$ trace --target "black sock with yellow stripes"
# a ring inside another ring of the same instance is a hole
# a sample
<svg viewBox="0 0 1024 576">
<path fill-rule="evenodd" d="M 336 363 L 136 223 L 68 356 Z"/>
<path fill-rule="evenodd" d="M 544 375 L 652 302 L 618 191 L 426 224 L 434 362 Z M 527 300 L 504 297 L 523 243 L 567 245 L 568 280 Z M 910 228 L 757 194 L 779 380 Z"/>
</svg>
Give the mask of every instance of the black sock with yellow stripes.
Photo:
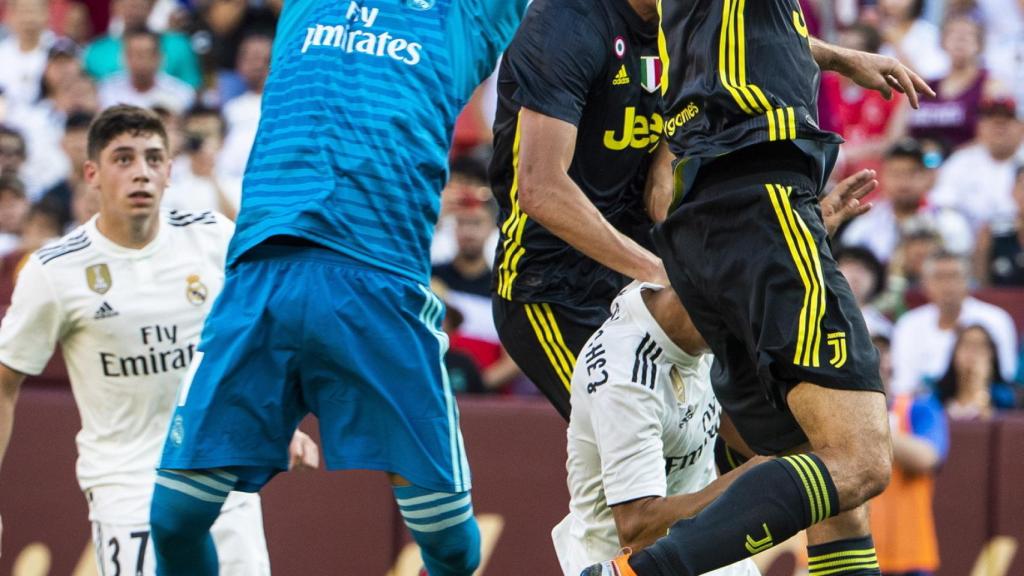
<svg viewBox="0 0 1024 576">
<path fill-rule="evenodd" d="M 806 528 L 838 513 L 839 507 L 837 492 L 829 473 L 820 459 L 812 453 L 781 458 L 756 466 L 736 480 L 721 496 L 695 517 L 677 522 L 664 537 L 650 547 L 632 555 L 628 562 L 638 576 L 695 576 L 733 563 L 763 551 L 786 540 Z"/>
<path fill-rule="evenodd" d="M 808 557 L 809 576 L 877 576 L 881 574 L 872 538 L 870 535 L 864 537 L 833 542 L 807 547 Z"/>
</svg>

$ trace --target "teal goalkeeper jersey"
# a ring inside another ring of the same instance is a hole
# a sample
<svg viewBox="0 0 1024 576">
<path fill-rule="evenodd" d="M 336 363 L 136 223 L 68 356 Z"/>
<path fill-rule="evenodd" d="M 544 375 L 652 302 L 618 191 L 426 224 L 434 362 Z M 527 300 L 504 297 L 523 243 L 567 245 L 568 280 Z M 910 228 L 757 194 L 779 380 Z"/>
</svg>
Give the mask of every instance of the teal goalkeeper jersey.
<svg viewBox="0 0 1024 576">
<path fill-rule="evenodd" d="M 426 283 L 430 279 L 429 250 L 439 206 L 439 196 L 447 177 L 447 159 L 456 117 L 478 83 L 490 74 L 521 19 L 527 0 L 287 0 L 277 27 L 270 73 L 263 96 L 261 121 L 244 178 L 241 212 L 228 255 L 228 265 L 270 236 L 286 235 L 308 239 L 366 264 Z"/>
</svg>

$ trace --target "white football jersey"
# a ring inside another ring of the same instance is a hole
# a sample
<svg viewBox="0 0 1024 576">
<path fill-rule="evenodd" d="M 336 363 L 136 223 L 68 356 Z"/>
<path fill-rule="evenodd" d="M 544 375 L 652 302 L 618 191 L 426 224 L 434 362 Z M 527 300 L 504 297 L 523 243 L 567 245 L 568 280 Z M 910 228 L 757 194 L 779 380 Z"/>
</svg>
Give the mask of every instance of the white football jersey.
<svg viewBox="0 0 1024 576">
<path fill-rule="evenodd" d="M 716 478 L 714 451 L 721 409 L 714 396 L 710 381 L 711 354 L 692 357 L 675 345 L 655 322 L 642 299 L 642 291 L 661 289 L 654 284 L 633 284 L 622 292 L 611 305 L 611 316 L 587 342 L 577 360 L 572 381 L 571 416 L 568 432 L 568 485 L 571 498 L 569 514 L 551 532 L 563 573 L 577 576 L 585 567 L 617 556 L 620 547 L 611 506 L 637 499 L 698 492 Z M 749 559 L 710 574 L 735 576 L 760 574 Z"/>
<path fill-rule="evenodd" d="M 60 343 L 83 425 L 76 438 L 78 450 L 77 477 L 89 500 L 91 521 L 115 523 L 146 523 L 155 476 L 177 390 L 195 352 L 204 320 L 223 285 L 225 255 L 235 225 L 223 216 L 211 212 L 193 213 L 163 212 L 157 237 L 142 249 L 129 249 L 115 244 L 98 232 L 96 217 L 31 256 L 20 273 L 9 309 L 0 326 L 0 363 L 24 374 L 38 375 Z"/>
</svg>

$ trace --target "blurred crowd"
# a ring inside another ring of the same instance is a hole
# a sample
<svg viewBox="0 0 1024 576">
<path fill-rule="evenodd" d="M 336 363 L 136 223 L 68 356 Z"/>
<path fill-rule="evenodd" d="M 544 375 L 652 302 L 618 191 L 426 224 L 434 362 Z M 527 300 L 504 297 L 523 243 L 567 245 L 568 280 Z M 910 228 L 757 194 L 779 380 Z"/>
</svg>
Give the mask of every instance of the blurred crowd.
<svg viewBox="0 0 1024 576">
<path fill-rule="evenodd" d="M 832 5 L 806 0 L 803 5 L 811 32 L 831 30 L 838 45 L 900 57 L 929 81 L 939 95 L 912 111 L 903 98 L 886 99 L 833 74 L 823 76 L 820 103 L 821 123 L 846 138 L 834 179 L 864 168 L 876 169 L 880 185 L 871 199 L 875 208 L 839 232 L 834 250 L 863 307 L 869 327 L 885 357 L 884 370 L 895 394 L 933 393 L 954 417 L 980 418 L 1021 405 L 1017 326 L 1024 323 L 1024 286 L 1024 111 L 1017 103 L 1024 102 L 1024 0 L 836 0 Z M 155 108 L 168 124 L 174 161 L 172 183 L 164 201 L 167 208 L 220 211 L 233 218 L 239 207 L 242 175 L 254 140 L 281 0 L 0 0 L 3 12 L 0 45 L 0 304 L 7 302 L 19 264 L 27 254 L 96 214 L 98 201 L 83 180 L 86 134 L 91 118 L 104 106 L 123 101 Z M 447 325 L 452 343 L 450 365 L 457 388 L 470 393 L 529 394 L 534 391 L 499 344 L 490 309 L 490 267 L 497 240 L 496 207 L 487 179 L 494 100 L 493 79 L 482 86 L 460 118 L 454 139 L 451 180 L 442 196 L 442 214 L 432 252 L 436 288 L 450 304 Z"/>
<path fill-rule="evenodd" d="M 841 229 L 833 246 L 840 267 L 852 286 L 882 357 L 882 374 L 892 398 L 898 455 L 918 454 L 904 465 L 933 471 L 947 450 L 941 431 L 946 419 L 987 419 L 999 411 L 1020 408 L 1024 379 L 1017 329 L 1024 321 L 1024 0 L 801 0 L 809 29 L 843 46 L 897 56 L 927 79 L 938 95 L 913 111 L 902 98 L 887 100 L 836 75 L 823 75 L 820 98 L 820 123 L 846 138 L 834 176 L 836 180 L 864 168 L 876 169 L 880 186 L 871 198 L 873 210 Z M 88 123 L 105 106 L 121 102 L 153 107 L 168 123 L 174 160 L 172 182 L 164 201 L 166 207 L 192 211 L 214 209 L 234 218 L 239 207 L 242 177 L 255 136 L 281 0 L 0 0 L 0 307 L 8 303 L 16 274 L 26 255 L 95 215 L 99 202 L 83 178 Z M 445 326 L 451 341 L 448 364 L 453 386 L 462 393 L 517 395 L 537 393 L 500 345 L 491 314 L 491 265 L 497 241 L 497 207 L 487 180 L 494 98 L 493 78 L 480 88 L 458 122 L 453 145 L 451 179 L 442 196 L 442 211 L 433 248 L 434 288 L 448 304 Z"/>
</svg>

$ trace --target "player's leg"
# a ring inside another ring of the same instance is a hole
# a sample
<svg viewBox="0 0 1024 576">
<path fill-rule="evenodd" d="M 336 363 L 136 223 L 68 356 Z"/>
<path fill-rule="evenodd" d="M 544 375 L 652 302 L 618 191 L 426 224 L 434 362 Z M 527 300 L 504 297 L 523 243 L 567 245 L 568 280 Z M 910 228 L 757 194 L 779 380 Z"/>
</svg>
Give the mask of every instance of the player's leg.
<svg viewBox="0 0 1024 576">
<path fill-rule="evenodd" d="M 885 406 L 877 375 L 877 360 L 846 284 L 840 278 L 830 257 L 809 179 L 799 176 L 803 160 L 763 148 L 744 160 L 750 164 L 737 172 L 763 167 L 765 174 L 783 168 L 769 177 L 736 177 L 719 169 L 718 180 L 691 200 L 688 213 L 673 216 L 686 219 L 687 225 L 668 227 L 661 243 L 685 248 L 706 258 L 704 262 L 687 261 L 687 250 L 677 250 L 667 262 L 673 283 L 702 333 L 701 312 L 688 302 L 687 286 L 676 286 L 680 268 L 692 276 L 689 287 L 708 296 L 730 329 L 731 339 L 708 340 L 726 372 L 717 375 L 729 384 L 715 387 L 724 408 L 750 411 L 768 402 L 776 408 L 767 420 L 772 428 L 759 431 L 757 419 L 736 420 L 736 425 L 755 450 L 775 452 L 800 444 L 804 437 L 798 426 L 776 426 L 775 422 L 795 424 L 786 404 L 787 393 L 797 382 L 817 382 L 820 389 L 856 395 L 854 405 L 840 408 L 871 417 L 872 426 L 880 407 L 884 422 Z M 865 483 L 859 494 L 852 485 L 849 468 L 837 469 L 837 479 L 817 452 L 782 458 L 753 468 L 697 517 L 678 523 L 666 538 L 629 560 L 639 574 L 698 574 L 729 564 L 779 543 L 801 530 L 863 503 L 863 499 L 884 484 L 887 474 Z M 857 449 L 878 456 L 868 471 L 878 471 L 887 465 L 889 455 L 867 450 L 868 442 L 888 448 L 887 426 L 877 436 L 870 429 L 863 444 L 847 443 L 842 450 L 819 439 L 811 445 L 834 461 Z M 860 424 L 859 418 L 844 417 L 845 424 Z M 833 430 L 837 436 L 850 435 L 850 430 Z M 846 491 L 841 499 L 836 479 Z M 764 388 L 752 389 L 751 384 L 760 381 Z"/>
<path fill-rule="evenodd" d="M 565 420 L 569 420 L 571 378 L 577 355 L 591 335 L 597 330 L 606 318 L 606 311 L 581 311 L 578 315 L 558 304 L 511 302 L 495 296 L 493 307 L 495 323 L 503 346 L 522 371 L 548 399 Z"/>
<path fill-rule="evenodd" d="M 440 327 L 444 306 L 425 286 L 398 276 L 358 266 L 331 253 L 320 254 L 320 275 L 307 278 L 304 288 L 311 296 L 306 312 L 301 353 L 301 379 L 304 396 L 319 419 L 323 456 L 328 469 L 375 469 L 399 476 L 410 485 L 394 487 L 394 494 L 405 521 L 421 548 L 422 557 L 431 576 L 468 576 L 474 572 L 480 559 L 479 536 L 472 507 L 470 475 L 459 425 L 458 409 L 442 360 L 449 341 Z"/>
<path fill-rule="evenodd" d="M 471 498 L 469 491 L 458 493 L 437 491 L 415 486 L 400 476 L 392 474 L 390 478 L 395 499 L 405 524 L 420 548 L 425 567 L 430 576 L 467 575 L 475 571 L 480 561 L 480 531 L 474 516 Z"/>
<path fill-rule="evenodd" d="M 155 576 L 155 562 L 150 543 L 150 527 L 144 524 L 136 525 L 126 525 L 92 522 L 92 535 L 99 576 L 112 576 L 116 574 L 130 574 L 134 576 Z"/>
<path fill-rule="evenodd" d="M 302 271 L 296 263 L 282 259 L 280 247 L 259 247 L 228 272 L 224 289 L 206 322 L 198 354 L 180 390 L 177 407 L 172 417 L 151 505 L 150 520 L 160 576 L 200 576 L 218 574 L 218 556 L 210 530 L 231 490 L 254 492 L 288 466 L 288 446 L 293 433 L 307 409 L 298 384 L 296 351 L 305 298 Z"/>
<path fill-rule="evenodd" d="M 235 492 L 229 497 L 211 529 L 218 556 L 220 576 L 270 576 L 270 565 L 263 525 L 263 519 L 260 497 L 256 494 Z"/>
</svg>

